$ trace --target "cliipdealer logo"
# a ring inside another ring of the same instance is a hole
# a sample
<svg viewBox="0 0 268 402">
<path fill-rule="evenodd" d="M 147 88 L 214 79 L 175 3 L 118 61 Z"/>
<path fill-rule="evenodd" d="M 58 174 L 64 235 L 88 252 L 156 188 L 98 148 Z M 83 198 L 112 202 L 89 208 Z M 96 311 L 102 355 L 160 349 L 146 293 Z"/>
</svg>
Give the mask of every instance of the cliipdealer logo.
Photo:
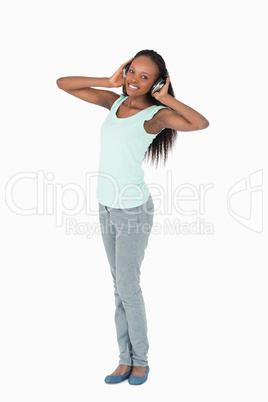
<svg viewBox="0 0 268 402">
<path fill-rule="evenodd" d="M 245 177 L 236 182 L 229 190 L 227 197 L 227 206 L 230 214 L 238 223 L 251 230 L 258 233 L 262 232 L 263 228 L 263 170 L 261 169 L 252 173 L 247 177 Z"/>
</svg>

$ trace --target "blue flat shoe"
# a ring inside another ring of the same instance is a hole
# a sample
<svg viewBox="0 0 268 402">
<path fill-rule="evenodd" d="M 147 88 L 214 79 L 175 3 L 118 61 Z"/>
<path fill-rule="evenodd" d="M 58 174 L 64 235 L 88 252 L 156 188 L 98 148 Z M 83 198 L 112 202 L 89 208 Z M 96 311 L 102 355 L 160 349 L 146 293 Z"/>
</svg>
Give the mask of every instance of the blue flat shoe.
<svg viewBox="0 0 268 402">
<path fill-rule="evenodd" d="M 128 371 L 123 375 L 110 375 L 106 376 L 105 380 L 103 381 L 108 384 L 112 384 L 119 383 L 125 380 L 130 377 L 132 370 L 132 366 L 131 369 Z"/>
<path fill-rule="evenodd" d="M 128 380 L 129 384 L 134 385 L 140 385 L 146 382 L 148 378 L 149 370 L 150 372 L 149 366 L 147 366 L 147 371 L 146 375 L 141 377 L 130 375 L 129 379 Z"/>
</svg>

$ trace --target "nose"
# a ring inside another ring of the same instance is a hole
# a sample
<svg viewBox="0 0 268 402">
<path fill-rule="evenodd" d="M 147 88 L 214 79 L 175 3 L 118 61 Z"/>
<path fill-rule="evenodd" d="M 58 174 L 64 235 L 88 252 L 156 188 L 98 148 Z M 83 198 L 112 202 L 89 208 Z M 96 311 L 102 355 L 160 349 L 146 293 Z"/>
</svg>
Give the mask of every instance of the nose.
<svg viewBox="0 0 268 402">
<path fill-rule="evenodd" d="M 139 82 L 135 79 L 132 79 L 130 83 L 133 85 L 138 87 L 139 86 Z"/>
<path fill-rule="evenodd" d="M 137 78 L 136 78 L 135 74 L 132 74 L 131 77 L 131 82 L 133 82 L 133 84 L 138 82 Z"/>
</svg>

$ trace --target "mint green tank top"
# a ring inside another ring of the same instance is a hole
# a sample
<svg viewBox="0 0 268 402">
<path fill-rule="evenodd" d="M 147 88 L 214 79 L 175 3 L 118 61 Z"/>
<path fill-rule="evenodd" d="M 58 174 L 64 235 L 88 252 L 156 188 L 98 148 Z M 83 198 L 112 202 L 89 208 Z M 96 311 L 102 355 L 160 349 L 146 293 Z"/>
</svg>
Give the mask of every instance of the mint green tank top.
<svg viewBox="0 0 268 402">
<path fill-rule="evenodd" d="M 126 118 L 117 118 L 116 113 L 121 103 L 129 96 L 121 95 L 113 104 L 108 115 L 101 126 L 99 170 L 98 174 L 96 196 L 99 203 L 105 206 L 122 209 L 136 207 L 141 205 L 146 202 L 150 194 L 147 186 L 144 180 L 144 172 L 142 168 L 142 163 L 147 149 L 153 140 L 163 129 L 158 134 L 149 134 L 145 131 L 144 126 L 145 120 L 150 120 L 156 112 L 163 108 L 169 108 L 165 106 L 154 105 Z"/>
</svg>

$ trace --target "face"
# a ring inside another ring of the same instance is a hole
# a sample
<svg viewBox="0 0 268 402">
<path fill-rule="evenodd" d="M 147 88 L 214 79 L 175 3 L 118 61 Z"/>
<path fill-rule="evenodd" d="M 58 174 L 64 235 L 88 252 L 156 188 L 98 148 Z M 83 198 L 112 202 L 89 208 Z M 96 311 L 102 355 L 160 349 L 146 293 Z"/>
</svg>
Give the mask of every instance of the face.
<svg viewBox="0 0 268 402">
<path fill-rule="evenodd" d="M 140 56 L 132 61 L 125 78 L 125 85 L 127 94 L 133 96 L 140 96 L 148 93 L 150 89 L 159 75 L 157 66 L 149 57 L 145 56 Z"/>
</svg>

